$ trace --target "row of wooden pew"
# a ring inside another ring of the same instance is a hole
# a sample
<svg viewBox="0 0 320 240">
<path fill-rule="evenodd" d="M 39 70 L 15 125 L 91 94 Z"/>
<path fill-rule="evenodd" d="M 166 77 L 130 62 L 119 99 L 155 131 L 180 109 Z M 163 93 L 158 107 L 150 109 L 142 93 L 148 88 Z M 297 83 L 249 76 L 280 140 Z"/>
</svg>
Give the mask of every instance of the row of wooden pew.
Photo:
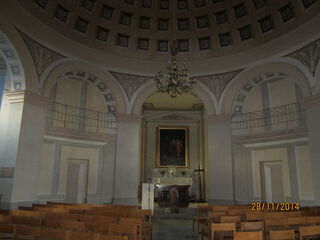
<svg viewBox="0 0 320 240">
<path fill-rule="evenodd" d="M 234 240 L 262 240 L 266 239 L 275 240 L 290 240 L 301 239 L 299 240 L 308 239 L 320 239 L 320 225 L 308 226 L 302 227 L 298 227 L 298 229 L 274 230 L 264 231 L 263 230 L 257 231 L 249 231 L 251 230 L 243 231 L 237 231 L 235 223 L 211 223 L 211 240 L 214 240 L 218 238 L 221 239 L 232 236 Z"/>
<path fill-rule="evenodd" d="M 218 236 L 227 231 L 229 233 L 225 236 L 233 236 L 234 239 L 255 239 L 286 240 L 305 239 L 310 237 L 314 237 L 311 239 L 320 239 L 320 216 L 318 207 L 308 208 L 304 208 L 294 211 L 271 211 L 267 210 L 261 211 L 253 211 L 250 205 L 227 206 L 200 206 L 198 208 L 198 214 L 193 220 L 193 228 L 195 231 L 195 224 L 197 227 L 197 231 L 201 234 L 201 238 L 207 237 L 209 239 L 214 240 Z"/>
<path fill-rule="evenodd" d="M 17 240 L 23 239 L 30 240 L 129 240 L 128 236 L 123 236 L 107 234 L 103 234 L 83 231 L 76 231 L 57 229 L 24 225 L 10 224 L 6 224 L 0 223 L 0 239 Z"/>
<path fill-rule="evenodd" d="M 267 239 L 274 240 L 294 240 L 298 239 L 302 240 L 306 239 L 319 240 L 320 238 L 320 226 L 312 226 L 300 227 L 296 232 L 294 229 L 282 230 L 271 230 L 267 232 L 265 231 L 249 231 L 245 232 L 241 231 L 236 231 L 235 224 L 231 223 L 225 223 L 227 224 L 221 223 L 222 224 L 212 224 L 211 229 L 212 235 L 211 239 L 213 240 L 217 238 L 222 239 L 226 236 L 226 237 L 233 236 L 233 240 L 263 240 Z"/>
<path fill-rule="evenodd" d="M 115 240 L 121 239 L 138 240 L 152 240 L 152 224 L 151 211 L 138 209 L 137 207 L 130 206 L 108 205 L 71 204 L 52 203 L 46 204 L 35 204 L 31 207 L 21 207 L 17 210 L 0 210 L 0 234 L 4 234 L 13 237 L 10 239 L 20 239 L 20 230 L 23 229 L 22 233 L 33 232 L 36 239 L 46 239 L 47 233 L 54 233 L 54 237 L 50 236 L 50 240 L 77 239 L 72 237 L 81 234 L 95 240 L 100 239 L 107 240 L 114 236 L 122 236 L 125 238 L 115 238 Z"/>
</svg>

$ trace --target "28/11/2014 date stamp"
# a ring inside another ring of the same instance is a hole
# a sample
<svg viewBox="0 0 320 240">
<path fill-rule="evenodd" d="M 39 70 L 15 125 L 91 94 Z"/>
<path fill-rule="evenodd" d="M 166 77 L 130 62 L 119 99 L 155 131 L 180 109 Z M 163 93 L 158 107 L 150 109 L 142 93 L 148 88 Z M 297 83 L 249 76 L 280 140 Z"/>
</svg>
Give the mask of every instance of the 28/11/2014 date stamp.
<svg viewBox="0 0 320 240">
<path fill-rule="evenodd" d="M 262 202 L 255 202 L 251 203 L 251 210 L 254 211 L 297 211 L 301 209 L 300 203 L 281 202 L 274 203 Z"/>
</svg>

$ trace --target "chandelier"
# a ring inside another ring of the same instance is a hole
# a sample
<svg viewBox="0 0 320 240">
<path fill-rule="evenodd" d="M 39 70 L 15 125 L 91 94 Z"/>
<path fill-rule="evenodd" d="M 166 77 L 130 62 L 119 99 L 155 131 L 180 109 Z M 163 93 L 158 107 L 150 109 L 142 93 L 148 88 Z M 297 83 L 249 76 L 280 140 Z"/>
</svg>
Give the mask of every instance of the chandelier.
<svg viewBox="0 0 320 240">
<path fill-rule="evenodd" d="M 181 94 L 189 92 L 192 90 L 196 83 L 196 82 L 193 78 L 191 73 L 189 73 L 184 63 L 180 70 L 176 60 L 176 55 L 178 54 L 179 50 L 176 40 L 173 40 L 170 44 L 171 59 L 168 63 L 167 68 L 167 72 L 158 71 L 154 79 L 156 83 L 156 86 L 159 92 L 169 94 L 173 98 L 174 98 Z"/>
</svg>

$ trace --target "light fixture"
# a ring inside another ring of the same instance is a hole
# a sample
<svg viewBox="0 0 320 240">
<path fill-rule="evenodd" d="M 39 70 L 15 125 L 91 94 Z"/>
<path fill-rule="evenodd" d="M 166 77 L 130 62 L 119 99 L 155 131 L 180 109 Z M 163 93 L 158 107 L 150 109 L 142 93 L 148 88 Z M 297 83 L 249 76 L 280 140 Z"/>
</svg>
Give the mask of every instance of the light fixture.
<svg viewBox="0 0 320 240">
<path fill-rule="evenodd" d="M 167 66 L 167 72 L 165 73 L 161 71 L 157 73 L 154 79 L 156 83 L 156 86 L 160 92 L 169 94 L 173 98 L 180 94 L 186 93 L 191 91 L 195 85 L 196 81 L 193 79 L 192 74 L 188 73 L 185 63 L 180 71 L 176 58 L 177 53 L 178 55 L 179 50 L 177 46 L 177 43 L 174 39 L 170 44 L 171 59 Z"/>
<path fill-rule="evenodd" d="M 189 73 L 184 63 L 181 70 L 180 70 L 176 60 L 176 56 L 179 52 L 178 44 L 176 40 L 172 40 L 170 43 L 170 47 L 171 59 L 168 63 L 167 68 L 167 72 L 160 71 L 156 73 L 154 79 L 156 83 L 156 86 L 159 92 L 169 94 L 173 98 L 174 98 L 181 94 L 189 92 L 192 90 L 196 83 L 196 82 L 193 78 L 191 73 Z M 173 15 L 173 22 L 174 28 L 173 35 L 175 32 L 175 7 L 173 10 L 174 17 Z"/>
</svg>

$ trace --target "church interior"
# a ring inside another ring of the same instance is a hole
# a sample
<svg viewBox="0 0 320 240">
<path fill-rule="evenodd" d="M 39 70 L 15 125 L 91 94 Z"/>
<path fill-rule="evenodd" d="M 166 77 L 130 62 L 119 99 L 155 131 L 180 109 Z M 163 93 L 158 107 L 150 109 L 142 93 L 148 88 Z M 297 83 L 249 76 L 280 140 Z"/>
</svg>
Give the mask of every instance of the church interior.
<svg viewBox="0 0 320 240">
<path fill-rule="evenodd" d="M 33 239 L 88 239 L 103 240 L 254 239 L 305 239 L 312 236 L 320 240 L 320 109 L 320 0 L 0 0 L 0 238 L 3 234 L 6 239 L 17 239 L 24 235 Z"/>
</svg>

